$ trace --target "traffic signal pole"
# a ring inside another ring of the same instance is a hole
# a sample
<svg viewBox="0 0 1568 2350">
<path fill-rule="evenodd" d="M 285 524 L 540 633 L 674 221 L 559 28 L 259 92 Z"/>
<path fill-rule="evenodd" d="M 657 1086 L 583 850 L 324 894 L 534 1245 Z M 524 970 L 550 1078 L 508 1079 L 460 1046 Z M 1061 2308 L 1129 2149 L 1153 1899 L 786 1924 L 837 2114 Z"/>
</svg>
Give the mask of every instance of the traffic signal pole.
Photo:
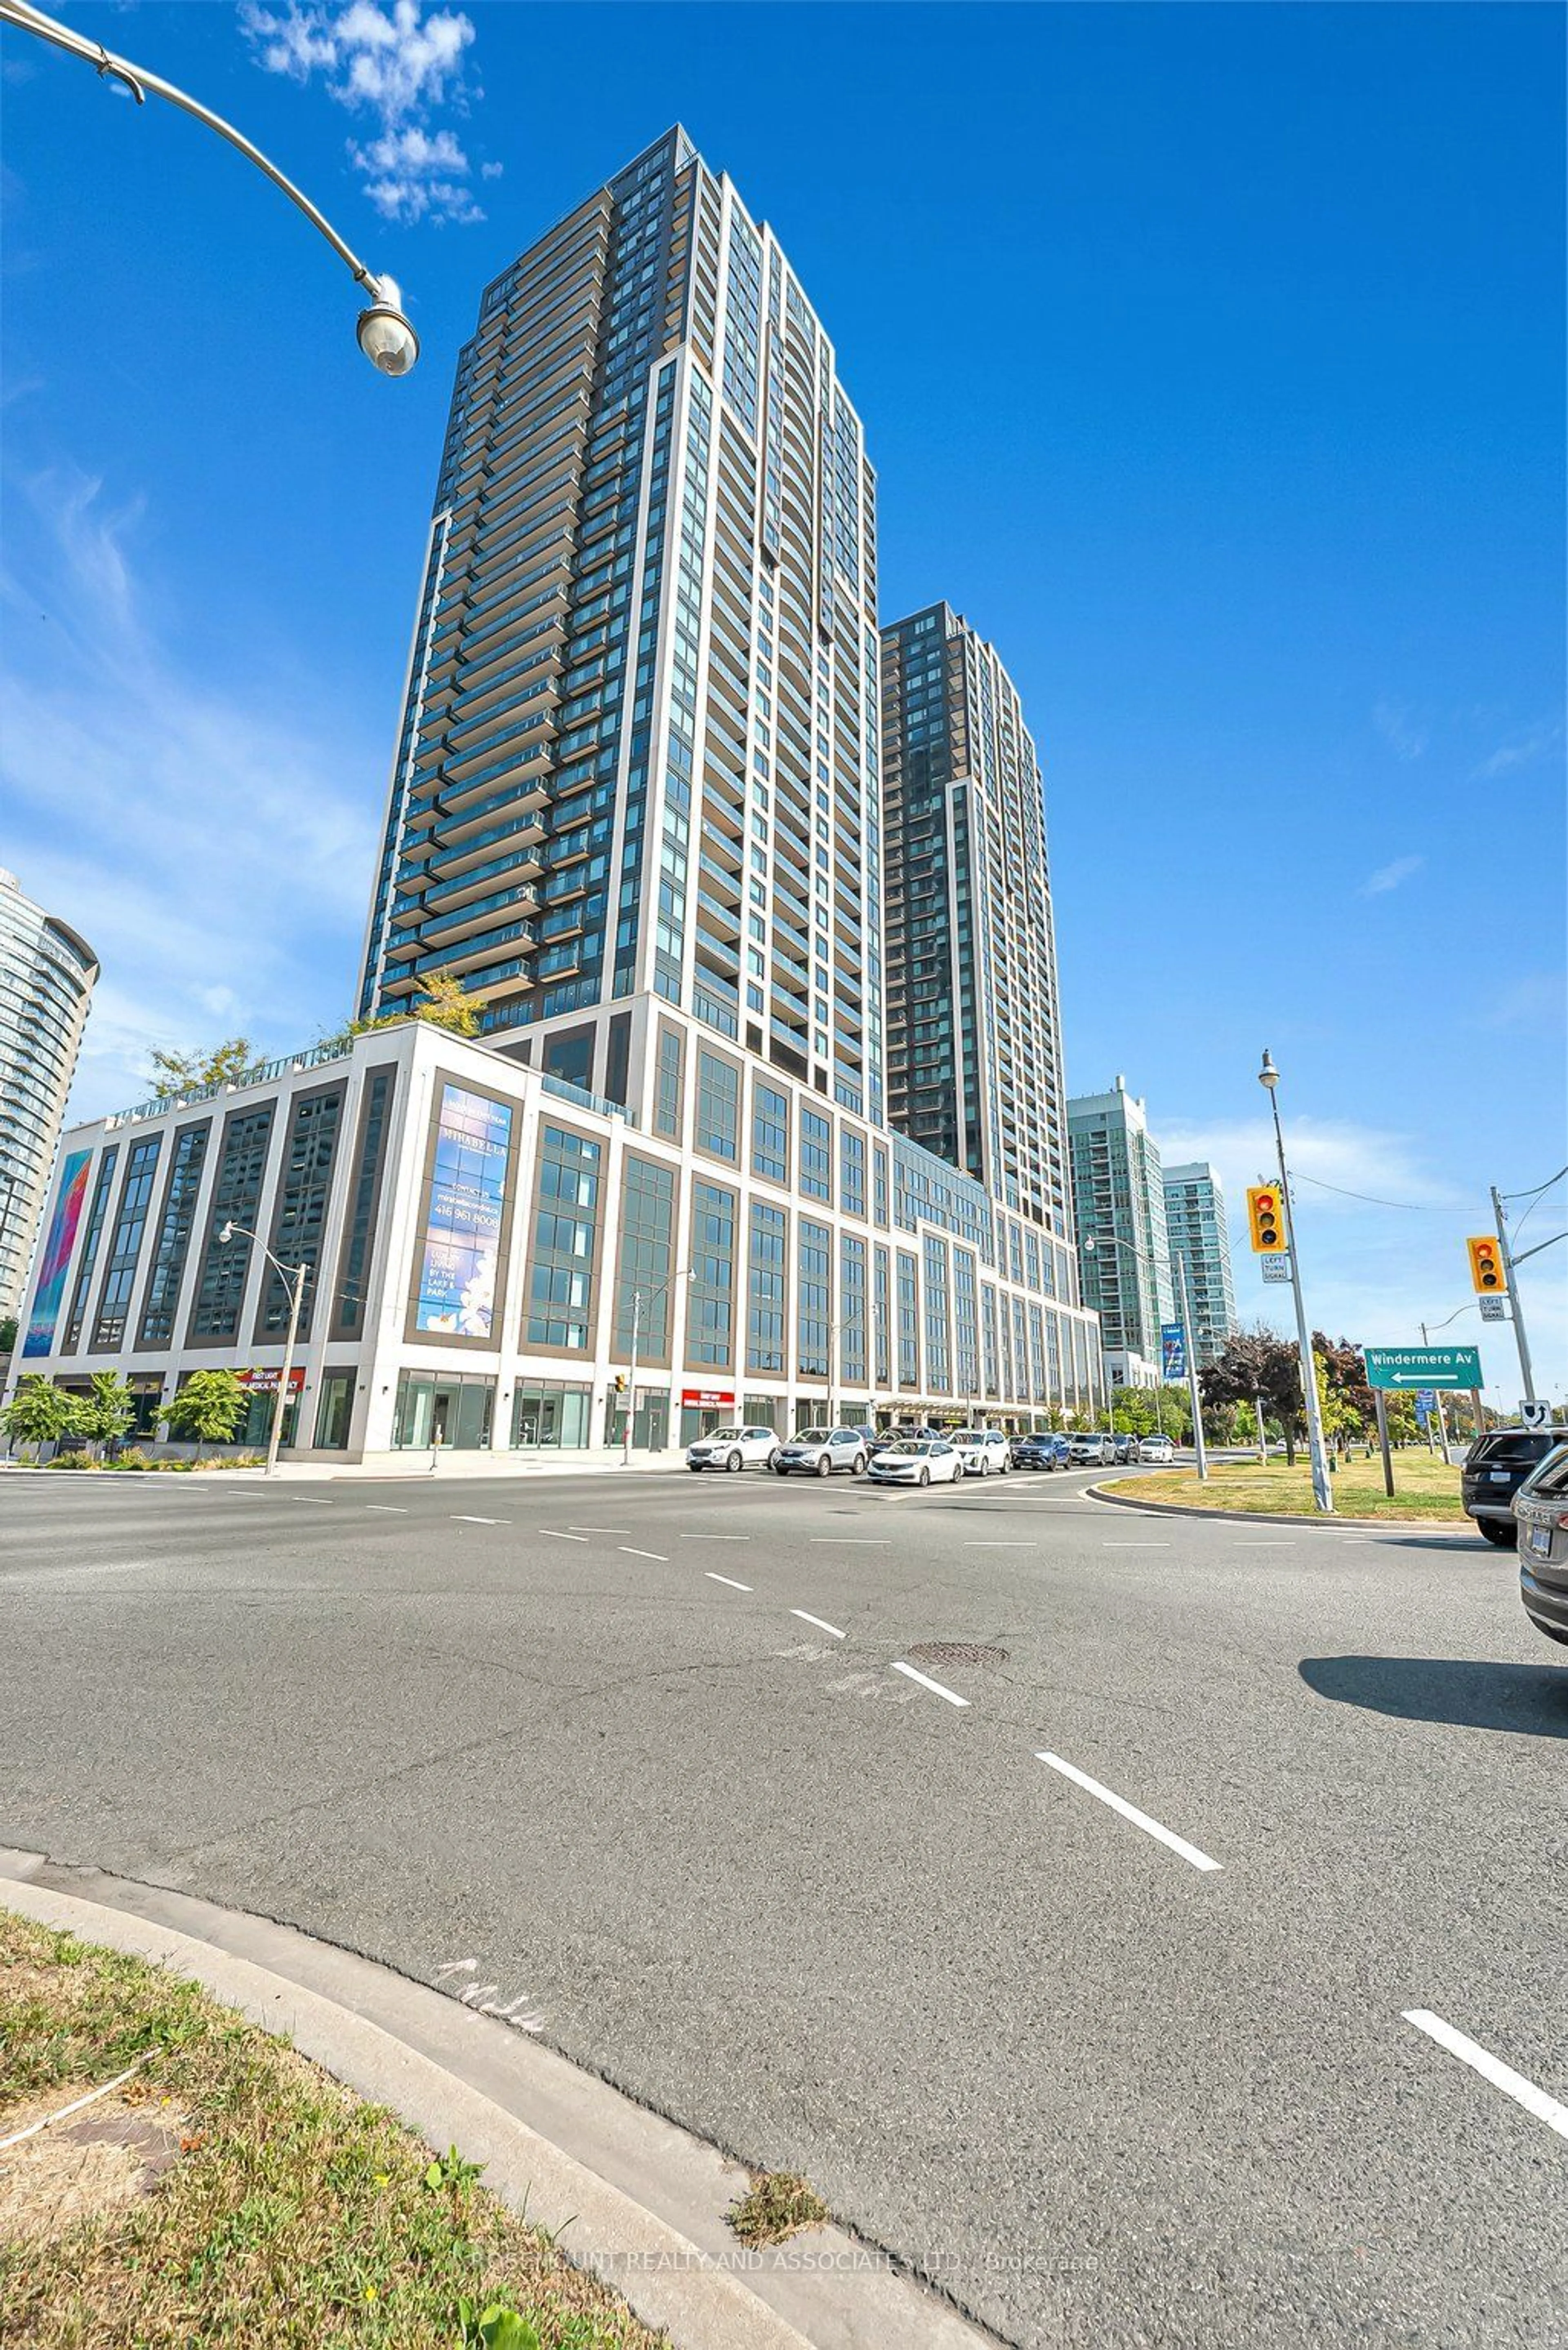
<svg viewBox="0 0 1568 2350">
<path fill-rule="evenodd" d="M 1525 1401 L 1534 1400 L 1535 1393 L 1532 1370 L 1511 1252 L 1509 1243 L 1502 1200 L 1495 1184 L 1490 1191 L 1507 1292 L 1511 1301 Z"/>
<path fill-rule="evenodd" d="M 1308 1436 L 1314 1505 L 1321 1513 L 1334 1514 L 1334 1503 L 1316 1382 L 1314 1357 L 1302 1285 L 1293 1200 L 1291 1193 L 1282 1126 L 1276 1096 L 1277 1076 L 1266 1051 L 1262 1076 L 1270 1097 L 1288 1238 L 1291 1280 L 1297 1326 L 1300 1366 Z"/>
</svg>

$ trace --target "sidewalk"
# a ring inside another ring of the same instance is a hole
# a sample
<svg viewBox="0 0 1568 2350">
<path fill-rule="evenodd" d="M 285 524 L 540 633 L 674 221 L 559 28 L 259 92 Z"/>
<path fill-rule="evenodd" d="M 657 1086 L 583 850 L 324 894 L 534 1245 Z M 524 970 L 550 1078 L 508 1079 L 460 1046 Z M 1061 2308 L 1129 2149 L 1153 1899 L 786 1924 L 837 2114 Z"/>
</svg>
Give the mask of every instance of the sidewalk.
<svg viewBox="0 0 1568 2350">
<path fill-rule="evenodd" d="M 442 1451 L 432 1472 L 429 1450 L 390 1451 L 373 1455 L 361 1461 L 279 1459 L 275 1480 L 336 1481 L 405 1479 L 415 1482 L 580 1476 L 628 1476 L 686 1472 L 684 1450 L 672 1446 L 658 1453 L 634 1451 L 627 1466 L 618 1449 L 594 1448 L 536 1451 Z M 67 1476 L 92 1476 L 94 1471 L 59 1471 L 14 1461 L 0 1461 L 0 1473 L 47 1476 L 57 1482 Z M 263 1476 L 263 1469 L 218 1467 L 193 1471 L 203 1479 L 252 1482 Z M 110 1471 L 129 1478 L 167 1475 L 168 1471 Z"/>
</svg>

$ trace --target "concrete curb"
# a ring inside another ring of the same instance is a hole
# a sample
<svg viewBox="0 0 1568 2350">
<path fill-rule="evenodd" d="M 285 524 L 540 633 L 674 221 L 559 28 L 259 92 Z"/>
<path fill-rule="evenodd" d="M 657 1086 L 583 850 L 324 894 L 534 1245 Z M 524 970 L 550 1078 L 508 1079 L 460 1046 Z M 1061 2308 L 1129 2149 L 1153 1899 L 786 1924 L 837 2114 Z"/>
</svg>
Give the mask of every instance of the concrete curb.
<svg viewBox="0 0 1568 2350">
<path fill-rule="evenodd" d="M 1441 1537 L 1462 1539 L 1475 1533 L 1471 1525 L 1461 1527 L 1419 1519 L 1363 1519 L 1340 1516 L 1324 1517 L 1212 1509 L 1195 1505 L 1138 1501 L 1092 1485 L 1083 1490 L 1093 1499 L 1107 1505 L 1155 1514 L 1231 1523 L 1323 1528 L 1349 1528 L 1358 1531 L 1420 1532 Z"/>
<path fill-rule="evenodd" d="M 618 2291 L 648 2325 L 666 2328 L 681 2350 L 979 2350 L 995 2339 L 897 2271 L 890 2256 L 830 2226 L 764 2252 L 737 2246 L 723 2214 L 748 2180 L 742 2167 L 495 2018 L 357 1955 L 252 1914 L 224 1909 L 189 1896 L 0 1847 L 0 1902 L 28 1917 L 188 1975 L 370 2101 L 389 2106 L 425 2140 L 485 2164 L 485 2182 L 510 2207 L 552 2230 L 566 2226 L 566 2256 Z"/>
</svg>

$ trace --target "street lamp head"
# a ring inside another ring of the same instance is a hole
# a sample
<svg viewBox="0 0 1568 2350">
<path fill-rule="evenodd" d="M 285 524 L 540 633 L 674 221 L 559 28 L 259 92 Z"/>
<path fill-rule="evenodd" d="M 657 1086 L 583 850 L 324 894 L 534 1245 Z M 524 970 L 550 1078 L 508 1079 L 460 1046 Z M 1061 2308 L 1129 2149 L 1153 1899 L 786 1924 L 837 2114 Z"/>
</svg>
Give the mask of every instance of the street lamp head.
<svg viewBox="0 0 1568 2350">
<path fill-rule="evenodd" d="M 359 316 L 357 331 L 360 348 L 380 372 L 396 379 L 411 371 L 419 355 L 419 341 L 413 328 L 400 308 L 400 293 L 394 280 L 385 277 L 369 281 L 375 299 Z"/>
<path fill-rule="evenodd" d="M 1259 1072 L 1259 1082 L 1272 1092 L 1279 1084 L 1279 1073 L 1272 1062 L 1269 1050 L 1264 1048 L 1262 1055 L 1262 1065 Z"/>
<path fill-rule="evenodd" d="M 234 1227 L 232 1222 L 227 1222 L 221 1227 L 217 1236 L 220 1245 L 228 1245 L 234 1237 Z"/>
</svg>

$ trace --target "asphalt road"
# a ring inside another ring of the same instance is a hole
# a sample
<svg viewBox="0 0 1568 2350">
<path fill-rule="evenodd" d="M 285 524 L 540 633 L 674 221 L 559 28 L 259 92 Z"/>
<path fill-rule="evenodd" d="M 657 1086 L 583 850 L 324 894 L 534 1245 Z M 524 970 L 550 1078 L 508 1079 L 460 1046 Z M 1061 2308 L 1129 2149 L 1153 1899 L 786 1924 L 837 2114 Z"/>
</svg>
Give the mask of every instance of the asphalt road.
<svg viewBox="0 0 1568 2350">
<path fill-rule="evenodd" d="M 167 1479 L 0 1480 L 0 1841 L 262 1911 L 483 1999 L 632 2093 L 757 2165 L 804 2169 L 846 2221 L 903 2257 L 1010 2342 L 1038 2346 L 1391 2345 L 1489 2350 L 1566 2341 L 1568 1671 L 1521 1614 L 1512 1557 L 1463 1536 L 1153 1519 L 1091 1502 L 1081 1479 L 1014 1477 L 921 1494 L 763 1476 L 255 1485 Z"/>
</svg>

